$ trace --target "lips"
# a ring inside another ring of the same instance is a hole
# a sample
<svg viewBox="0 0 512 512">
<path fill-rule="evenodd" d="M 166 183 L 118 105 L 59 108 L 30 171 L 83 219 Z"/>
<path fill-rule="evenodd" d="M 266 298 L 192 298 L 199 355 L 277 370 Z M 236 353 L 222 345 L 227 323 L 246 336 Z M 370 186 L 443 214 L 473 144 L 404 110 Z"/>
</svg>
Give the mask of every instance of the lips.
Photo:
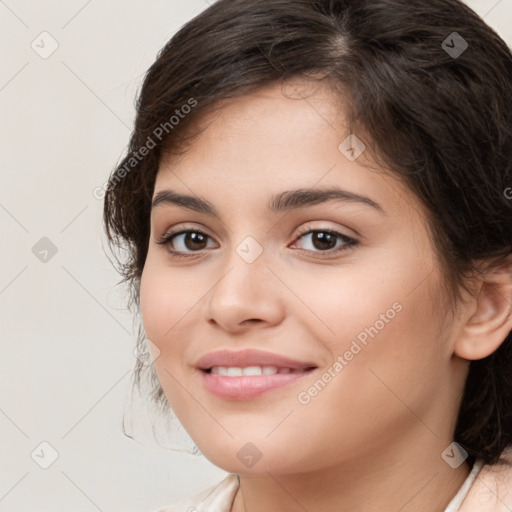
<svg viewBox="0 0 512 512">
<path fill-rule="evenodd" d="M 251 349 L 234 351 L 228 350 L 222 350 L 209 353 L 199 359 L 195 365 L 199 370 L 208 371 L 215 367 L 239 367 L 241 368 L 255 366 L 273 366 L 279 369 L 288 368 L 295 370 L 305 370 L 317 367 L 313 362 L 300 361 L 281 355 L 269 352 Z"/>
<path fill-rule="evenodd" d="M 318 367 L 311 362 L 299 361 L 282 355 L 251 349 L 237 351 L 221 350 L 207 354 L 199 359 L 196 364 L 196 368 L 200 371 L 201 380 L 206 390 L 217 397 L 226 400 L 250 400 L 273 391 L 293 384 L 305 378 Z"/>
</svg>

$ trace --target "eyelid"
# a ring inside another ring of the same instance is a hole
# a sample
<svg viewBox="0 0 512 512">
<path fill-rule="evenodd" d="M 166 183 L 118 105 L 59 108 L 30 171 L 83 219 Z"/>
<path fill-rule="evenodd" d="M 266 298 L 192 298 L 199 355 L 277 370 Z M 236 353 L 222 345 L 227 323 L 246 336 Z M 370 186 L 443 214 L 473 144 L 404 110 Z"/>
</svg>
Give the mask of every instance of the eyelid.
<svg viewBox="0 0 512 512">
<path fill-rule="evenodd" d="M 320 232 L 333 234 L 339 242 L 341 240 L 342 244 L 326 250 L 314 250 L 298 248 L 300 252 L 310 255 L 313 254 L 316 258 L 325 259 L 338 257 L 343 253 L 352 250 L 360 244 L 359 240 L 345 234 L 341 230 L 323 226 L 313 227 L 309 223 L 300 227 L 291 245 L 296 243 L 307 235 Z M 175 237 L 189 233 L 199 233 L 203 235 L 208 239 L 219 245 L 214 238 L 202 229 L 192 226 L 182 225 L 178 228 L 173 228 L 167 231 L 162 235 L 158 237 L 156 243 L 165 247 L 167 246 L 167 250 L 172 258 L 201 258 L 207 250 L 211 250 L 212 248 L 206 248 L 196 251 L 184 251 L 171 249 L 171 243 Z"/>
<path fill-rule="evenodd" d="M 307 223 L 298 228 L 298 234 L 295 236 L 298 238 L 303 235 L 312 231 L 333 232 L 338 233 L 349 238 L 351 237 L 349 235 L 342 232 L 341 228 L 337 228 L 328 226 L 324 223 L 319 226 L 315 226 L 311 225 L 311 221 Z"/>
<path fill-rule="evenodd" d="M 158 237 L 160 240 L 168 238 L 173 235 L 177 235 L 187 231 L 197 232 L 209 237 L 210 239 L 214 239 L 211 235 L 206 232 L 207 230 L 201 226 L 198 229 L 197 224 L 193 226 L 192 225 L 184 224 L 177 228 L 171 228 Z M 355 238 L 340 231 L 336 228 L 327 227 L 324 225 L 319 227 L 311 226 L 309 223 L 298 228 L 298 233 L 295 235 L 294 242 L 304 235 L 313 231 L 333 232 L 343 236 L 344 237 L 355 240 L 353 239 Z"/>
<path fill-rule="evenodd" d="M 315 227 L 308 225 L 301 228 L 292 245 L 293 245 L 307 235 L 320 232 L 321 233 L 329 233 L 334 235 L 337 239 L 342 241 L 341 245 L 324 251 L 318 250 L 314 251 L 306 249 L 298 249 L 309 254 L 324 255 L 320 257 L 336 256 L 343 252 L 353 249 L 360 244 L 359 240 L 351 236 L 347 235 L 340 230 L 328 227 Z"/>
<path fill-rule="evenodd" d="M 214 237 L 209 234 L 205 228 L 185 225 L 181 225 L 177 228 L 171 228 L 167 230 L 161 235 L 155 236 L 157 244 L 162 245 L 167 245 L 173 237 L 191 232 L 199 233 L 207 237 L 211 240 L 218 244 L 215 240 Z M 190 253 L 196 252 L 198 253 L 201 251 L 190 251 Z"/>
<path fill-rule="evenodd" d="M 157 235 L 160 239 L 167 238 L 172 235 L 176 235 L 181 233 L 190 231 L 202 233 L 212 239 L 214 238 L 208 233 L 208 229 L 202 225 L 197 223 L 193 225 L 186 223 L 181 223 L 177 225 L 180 227 L 172 227 L 164 231 L 163 235 Z"/>
</svg>

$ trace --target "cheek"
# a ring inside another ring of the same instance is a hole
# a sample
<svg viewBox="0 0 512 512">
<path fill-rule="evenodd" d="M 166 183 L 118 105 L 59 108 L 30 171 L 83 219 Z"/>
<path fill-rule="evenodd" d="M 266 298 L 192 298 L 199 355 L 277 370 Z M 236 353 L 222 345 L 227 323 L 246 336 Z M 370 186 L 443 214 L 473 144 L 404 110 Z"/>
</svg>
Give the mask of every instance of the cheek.
<svg viewBox="0 0 512 512">
<path fill-rule="evenodd" d="M 140 304 L 141 314 L 146 336 L 159 346 L 162 351 L 159 341 L 165 332 L 170 327 L 172 320 L 170 312 L 174 310 L 169 300 L 165 279 L 159 278 L 159 274 L 150 261 L 147 261 L 141 277 L 140 292 Z"/>
<path fill-rule="evenodd" d="M 432 284 L 428 281 L 413 292 L 414 284 L 423 280 L 427 272 L 420 265 L 416 266 L 410 261 L 405 265 L 387 258 L 385 269 L 374 263 L 353 265 L 339 270 L 330 269 L 295 277 L 294 281 L 305 298 L 305 304 L 313 314 L 302 316 L 332 353 L 339 353 L 349 349 L 352 340 L 357 339 L 363 343 L 372 339 L 382 338 L 394 331 L 393 339 L 399 344 L 401 339 L 408 336 L 408 331 L 426 318 L 431 322 L 429 307 L 425 289 Z"/>
<path fill-rule="evenodd" d="M 198 293 L 193 293 L 194 287 L 186 286 L 180 280 L 180 273 L 171 272 L 160 264 L 154 262 L 149 255 L 141 277 L 140 294 L 140 307 L 143 325 L 146 336 L 152 343 L 158 347 L 159 354 L 153 363 L 156 374 L 166 397 L 174 409 L 181 409 L 181 402 L 183 398 L 180 387 L 177 382 L 183 382 L 183 373 L 185 366 L 185 351 L 189 334 L 184 328 L 187 324 L 188 315 L 197 299 Z"/>
<path fill-rule="evenodd" d="M 416 401 L 428 399 L 428 388 L 433 389 L 449 358 L 442 337 L 442 319 L 436 311 L 434 290 L 438 289 L 440 277 L 437 271 L 432 271 L 432 266 L 419 260 L 416 253 L 405 260 L 386 259 L 386 269 L 373 265 L 367 265 L 363 271 L 352 269 L 333 279 L 316 280 L 316 287 L 312 285 L 308 297 L 310 306 L 324 322 L 324 327 L 315 319 L 315 330 L 318 338 L 328 350 L 333 364 L 341 355 L 343 369 L 337 372 L 331 387 L 332 393 L 349 402 L 355 399 L 365 402 L 365 407 L 379 407 L 379 401 L 393 393 L 379 381 L 379 376 L 395 392 Z"/>
<path fill-rule="evenodd" d="M 448 360 L 441 335 L 442 319 L 435 311 L 432 294 L 433 287 L 437 285 L 435 272 L 424 278 L 428 272 L 419 273 L 402 267 L 400 272 L 397 267 L 396 275 L 391 268 L 379 275 L 369 272 L 357 276 L 353 274 L 344 281 L 344 286 L 332 288 L 328 301 L 319 300 L 317 306 L 324 320 L 335 334 L 321 337 L 333 360 L 342 362 L 332 371 L 336 376 L 329 385 L 330 391 L 324 394 L 325 401 L 335 400 L 361 411 L 375 411 L 394 410 L 398 414 L 403 407 L 397 396 L 406 402 L 421 407 L 429 401 Z M 318 402 L 318 415 L 327 407 L 326 402 L 320 406 L 321 398 Z M 420 286 L 415 285 L 423 280 Z"/>
<path fill-rule="evenodd" d="M 354 294 L 349 297 L 342 291 L 330 296 L 332 303 L 318 303 L 325 309 L 318 309 L 337 335 L 322 336 L 322 341 L 331 354 L 332 361 L 315 382 L 308 383 L 295 398 L 296 407 L 297 431 L 307 438 L 316 438 L 320 430 L 325 441 L 325 457 L 340 456 L 358 455 L 357 450 L 372 450 L 389 443 L 409 429 L 417 427 L 418 421 L 412 410 L 421 418 L 427 415 L 443 383 L 443 362 L 435 325 L 439 320 L 434 317 L 429 306 L 429 289 L 420 287 L 408 295 L 410 289 L 404 292 L 399 282 L 381 283 L 379 287 L 367 288 L 366 296 Z M 339 440 L 339 432 L 344 432 L 343 440 Z"/>
<path fill-rule="evenodd" d="M 147 337 L 159 346 L 160 351 L 164 352 L 181 326 L 182 319 L 192 312 L 192 308 L 196 305 L 203 292 L 198 288 L 197 278 L 195 279 L 189 273 L 172 271 L 149 256 L 141 276 L 140 297 L 140 304 L 142 319 Z"/>
</svg>

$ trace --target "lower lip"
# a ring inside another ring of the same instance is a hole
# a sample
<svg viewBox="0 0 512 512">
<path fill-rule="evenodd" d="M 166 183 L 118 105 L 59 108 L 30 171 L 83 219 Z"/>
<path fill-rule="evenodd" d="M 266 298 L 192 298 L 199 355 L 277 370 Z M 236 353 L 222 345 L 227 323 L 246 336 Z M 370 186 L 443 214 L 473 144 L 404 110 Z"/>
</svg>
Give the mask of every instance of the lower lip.
<svg viewBox="0 0 512 512">
<path fill-rule="evenodd" d="M 203 383 L 207 390 L 220 398 L 232 400 L 242 400 L 251 399 L 273 390 L 283 387 L 295 382 L 312 373 L 314 369 L 296 373 L 265 375 L 228 377 L 217 374 L 213 374 L 200 370 L 202 377 Z"/>
</svg>

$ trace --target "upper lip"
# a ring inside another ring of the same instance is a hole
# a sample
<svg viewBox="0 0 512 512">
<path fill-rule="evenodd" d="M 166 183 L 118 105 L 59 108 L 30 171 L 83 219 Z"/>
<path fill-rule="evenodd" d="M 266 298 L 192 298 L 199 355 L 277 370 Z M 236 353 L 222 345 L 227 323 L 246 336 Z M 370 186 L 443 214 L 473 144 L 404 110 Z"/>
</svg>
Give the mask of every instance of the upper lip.
<svg viewBox="0 0 512 512">
<path fill-rule="evenodd" d="M 281 368 L 302 369 L 316 367 L 313 363 L 294 360 L 285 356 L 269 352 L 252 349 L 236 350 L 222 350 L 211 352 L 201 357 L 196 363 L 196 367 L 203 370 L 207 370 L 215 366 L 228 367 L 267 366 L 274 366 Z"/>
</svg>

